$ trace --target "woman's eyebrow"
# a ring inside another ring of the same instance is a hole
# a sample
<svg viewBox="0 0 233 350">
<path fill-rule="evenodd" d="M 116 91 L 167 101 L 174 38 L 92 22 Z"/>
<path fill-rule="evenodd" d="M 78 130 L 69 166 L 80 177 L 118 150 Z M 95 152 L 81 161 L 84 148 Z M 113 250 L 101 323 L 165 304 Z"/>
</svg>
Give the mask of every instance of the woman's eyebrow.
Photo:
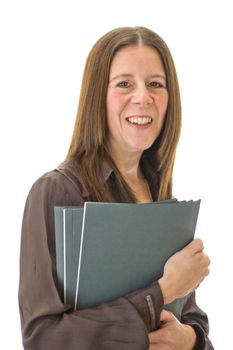
<svg viewBox="0 0 233 350">
<path fill-rule="evenodd" d="M 160 78 L 164 80 L 165 82 L 166 80 L 166 76 L 164 75 L 158 74 L 154 74 L 149 77 L 151 78 Z"/>
<path fill-rule="evenodd" d="M 115 76 L 110 79 L 110 82 L 115 80 L 125 78 L 130 78 L 134 76 L 132 74 L 124 73 L 125 74 L 120 74 Z"/>
</svg>

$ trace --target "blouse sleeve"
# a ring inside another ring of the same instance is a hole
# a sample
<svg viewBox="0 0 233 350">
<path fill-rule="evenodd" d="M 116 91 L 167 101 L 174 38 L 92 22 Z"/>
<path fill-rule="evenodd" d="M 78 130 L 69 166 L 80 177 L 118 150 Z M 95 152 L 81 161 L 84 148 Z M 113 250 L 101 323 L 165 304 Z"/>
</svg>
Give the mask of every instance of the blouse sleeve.
<svg viewBox="0 0 233 350">
<path fill-rule="evenodd" d="M 78 191 L 72 197 L 68 187 L 59 179 L 62 175 L 55 176 L 45 175 L 34 184 L 28 196 L 25 207 L 22 227 L 20 263 L 19 302 L 24 350 L 65 350 L 74 350 L 78 349 L 87 350 L 99 349 L 104 350 L 145 350 L 149 348 L 148 333 L 153 327 L 158 327 L 160 314 L 163 307 L 163 297 L 157 282 L 147 288 L 135 292 L 110 303 L 103 304 L 98 307 L 72 312 L 70 306 L 63 303 L 60 298 L 57 286 L 54 229 L 54 205 L 78 205 L 84 201 Z M 150 313 L 150 304 L 154 305 L 154 312 Z"/>
<path fill-rule="evenodd" d="M 195 346 L 194 350 L 213 350 L 214 348 L 208 336 L 209 332 L 209 325 L 207 316 L 196 304 L 195 296 L 195 292 L 189 294 L 184 305 L 182 312 L 181 322 L 185 324 L 187 324 L 193 327 L 196 333 L 197 337 L 196 345 Z"/>
</svg>

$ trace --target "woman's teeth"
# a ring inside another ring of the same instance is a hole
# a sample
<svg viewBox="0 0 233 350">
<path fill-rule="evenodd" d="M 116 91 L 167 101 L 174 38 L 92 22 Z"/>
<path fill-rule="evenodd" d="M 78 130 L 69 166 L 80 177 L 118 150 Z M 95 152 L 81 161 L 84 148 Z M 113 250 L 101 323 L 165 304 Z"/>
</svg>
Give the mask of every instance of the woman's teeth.
<svg viewBox="0 0 233 350">
<path fill-rule="evenodd" d="M 127 121 L 133 124 L 143 125 L 150 124 L 152 122 L 152 118 L 150 117 L 129 117 L 128 116 Z"/>
</svg>

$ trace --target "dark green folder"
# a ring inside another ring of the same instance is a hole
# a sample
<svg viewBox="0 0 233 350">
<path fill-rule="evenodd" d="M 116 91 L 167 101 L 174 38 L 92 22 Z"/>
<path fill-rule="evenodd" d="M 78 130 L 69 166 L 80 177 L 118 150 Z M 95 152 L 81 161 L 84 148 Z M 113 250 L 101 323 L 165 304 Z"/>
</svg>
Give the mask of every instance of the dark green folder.
<svg viewBox="0 0 233 350">
<path fill-rule="evenodd" d="M 193 239 L 200 205 L 200 201 L 166 201 L 147 204 L 100 203 L 86 202 L 83 209 L 79 207 L 55 207 L 55 214 L 57 258 L 58 279 L 64 291 L 64 301 L 71 304 L 75 310 L 95 306 L 118 298 L 140 288 L 146 287 L 153 281 L 161 277 L 163 272 L 163 267 L 168 258 L 186 245 Z M 165 307 L 173 312 L 179 319 L 184 299 L 179 299 Z"/>
</svg>

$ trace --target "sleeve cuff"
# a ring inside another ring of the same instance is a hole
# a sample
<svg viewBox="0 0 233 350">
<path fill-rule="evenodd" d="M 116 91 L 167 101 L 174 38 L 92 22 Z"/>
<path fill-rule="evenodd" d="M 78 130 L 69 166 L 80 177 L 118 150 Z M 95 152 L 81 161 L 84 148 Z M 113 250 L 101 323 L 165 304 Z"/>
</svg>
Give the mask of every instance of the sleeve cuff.
<svg viewBox="0 0 233 350">
<path fill-rule="evenodd" d="M 206 343 L 204 330 L 198 325 L 196 324 L 189 324 L 194 330 L 196 334 L 197 337 L 195 345 L 193 349 L 194 350 L 205 350 L 206 348 Z"/>
<path fill-rule="evenodd" d="M 126 296 L 128 300 L 137 310 L 146 325 L 148 332 L 150 332 L 159 328 L 160 320 L 160 315 L 163 308 L 164 304 L 163 296 L 158 282 L 154 282 L 152 285 L 147 288 L 141 289 Z"/>
</svg>

